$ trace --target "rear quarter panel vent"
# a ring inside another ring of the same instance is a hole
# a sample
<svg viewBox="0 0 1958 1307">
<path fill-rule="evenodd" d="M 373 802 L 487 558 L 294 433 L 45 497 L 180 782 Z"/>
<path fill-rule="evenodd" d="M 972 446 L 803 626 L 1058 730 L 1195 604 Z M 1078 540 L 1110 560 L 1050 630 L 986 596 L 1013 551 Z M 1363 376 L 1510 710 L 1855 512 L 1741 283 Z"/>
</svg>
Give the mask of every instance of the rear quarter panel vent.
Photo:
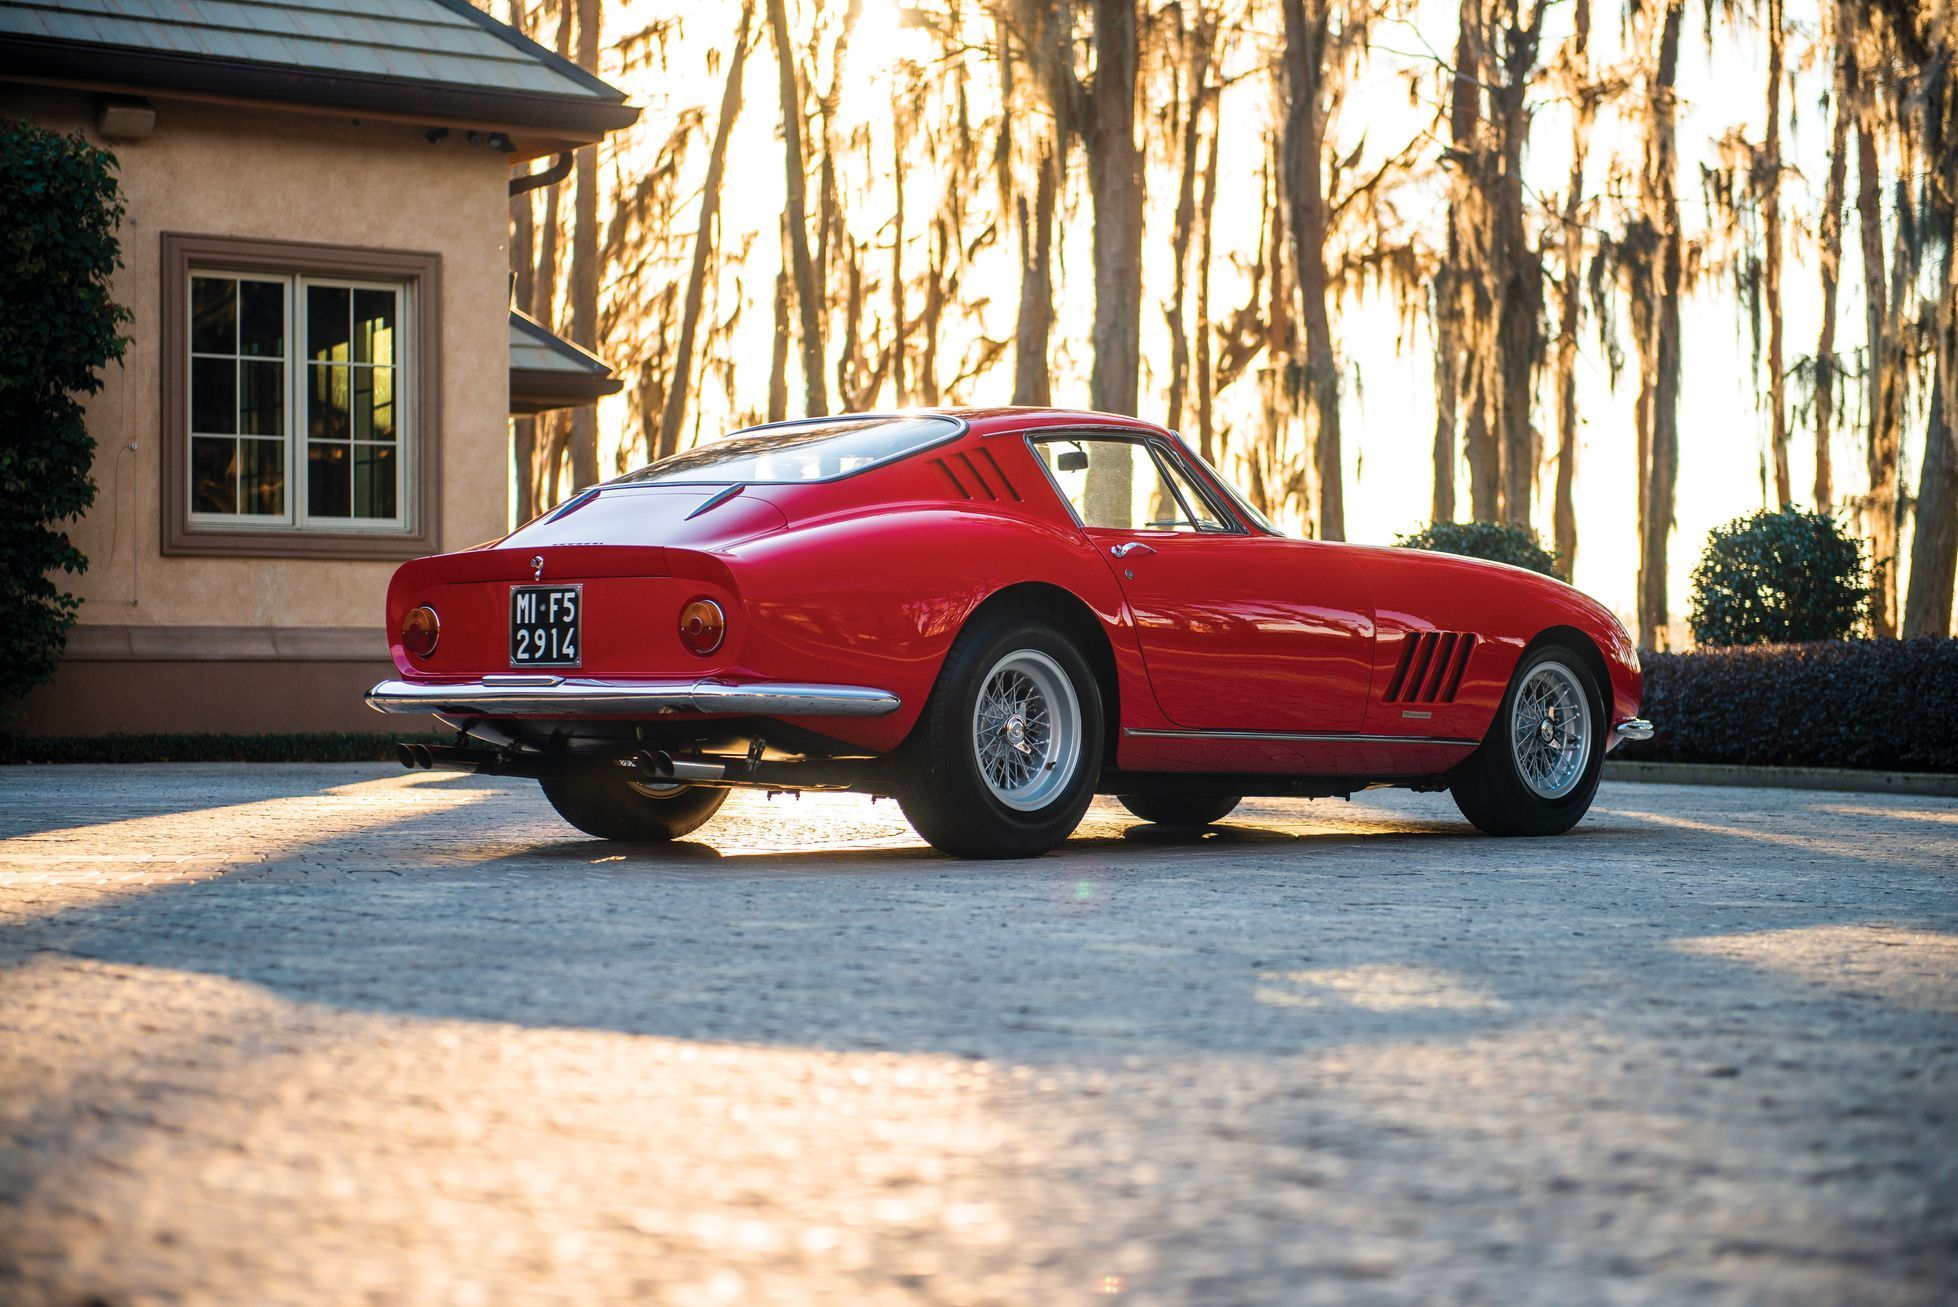
<svg viewBox="0 0 1958 1307">
<path fill-rule="evenodd" d="M 1453 703 L 1469 660 L 1478 641 L 1474 633 L 1420 631 L 1408 633 L 1403 639 L 1401 651 L 1383 701 L 1392 704 Z"/>
<path fill-rule="evenodd" d="M 973 454 L 961 451 L 928 460 L 943 476 L 949 488 L 962 498 L 998 501 L 1021 501 L 1022 497 L 990 450 L 982 446 Z"/>
</svg>

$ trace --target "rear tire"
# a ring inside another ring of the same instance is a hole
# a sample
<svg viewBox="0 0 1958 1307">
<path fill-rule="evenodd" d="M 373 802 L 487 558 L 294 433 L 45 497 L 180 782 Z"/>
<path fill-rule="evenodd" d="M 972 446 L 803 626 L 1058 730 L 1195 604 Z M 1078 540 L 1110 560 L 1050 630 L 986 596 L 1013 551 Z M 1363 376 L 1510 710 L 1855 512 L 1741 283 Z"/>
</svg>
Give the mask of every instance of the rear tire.
<svg viewBox="0 0 1958 1307">
<path fill-rule="evenodd" d="M 561 817 L 579 830 L 602 839 L 631 842 L 667 842 L 689 834 L 710 820 L 726 800 L 728 790 L 685 786 L 657 787 L 625 776 L 594 772 L 577 772 L 540 781 L 545 796 Z"/>
<path fill-rule="evenodd" d="M 1574 826 L 1590 808 L 1601 776 L 1608 727 L 1605 707 L 1595 675 L 1575 650 L 1562 644 L 1547 644 L 1527 652 L 1518 666 L 1484 742 L 1450 777 L 1450 790 L 1463 816 L 1486 834 L 1507 836 L 1560 834 Z"/>
<path fill-rule="evenodd" d="M 981 615 L 961 632 L 945 659 L 932 694 L 906 747 L 897 799 L 908 821 L 934 848 L 961 859 L 1033 858 L 1053 848 L 1073 833 L 1092 798 L 1103 756 L 1103 720 L 1100 687 L 1085 657 L 1064 633 L 1035 616 L 1005 610 Z"/>
<path fill-rule="evenodd" d="M 1132 814 L 1143 821 L 1169 827 L 1198 828 L 1219 822 L 1236 808 L 1242 800 L 1236 796 L 1225 796 L 1121 795 L 1117 801 Z"/>
</svg>

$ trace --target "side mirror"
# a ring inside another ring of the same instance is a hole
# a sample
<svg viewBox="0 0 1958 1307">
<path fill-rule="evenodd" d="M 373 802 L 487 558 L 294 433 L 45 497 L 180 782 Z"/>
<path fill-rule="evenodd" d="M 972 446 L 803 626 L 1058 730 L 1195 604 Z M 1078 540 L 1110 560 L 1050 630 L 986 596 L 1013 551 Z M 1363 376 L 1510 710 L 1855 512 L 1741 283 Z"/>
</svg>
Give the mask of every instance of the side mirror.
<svg viewBox="0 0 1958 1307">
<path fill-rule="evenodd" d="M 1087 470 L 1089 463 L 1088 455 L 1084 450 L 1074 449 L 1059 452 L 1056 461 L 1057 470 L 1064 473 L 1079 472 Z"/>
</svg>

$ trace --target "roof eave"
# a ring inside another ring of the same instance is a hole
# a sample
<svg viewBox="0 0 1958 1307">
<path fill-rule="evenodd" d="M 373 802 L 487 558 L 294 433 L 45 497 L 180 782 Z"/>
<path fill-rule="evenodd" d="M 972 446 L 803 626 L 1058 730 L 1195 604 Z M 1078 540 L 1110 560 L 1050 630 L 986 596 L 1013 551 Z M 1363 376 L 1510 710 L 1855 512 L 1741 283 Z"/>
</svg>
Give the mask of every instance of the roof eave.
<svg viewBox="0 0 1958 1307">
<path fill-rule="evenodd" d="M 432 123 L 463 124 L 561 143 L 591 144 L 637 120 L 640 111 L 619 99 L 583 98 L 476 89 L 386 77 L 368 77 L 131 48 L 0 36 L 0 78 L 26 82 L 91 86 L 195 100 L 267 102 Z"/>
<path fill-rule="evenodd" d="M 623 380 L 617 377 L 546 370 L 511 368 L 509 375 L 510 394 L 509 411 L 513 416 L 528 416 L 547 411 L 588 405 L 623 389 Z"/>
</svg>

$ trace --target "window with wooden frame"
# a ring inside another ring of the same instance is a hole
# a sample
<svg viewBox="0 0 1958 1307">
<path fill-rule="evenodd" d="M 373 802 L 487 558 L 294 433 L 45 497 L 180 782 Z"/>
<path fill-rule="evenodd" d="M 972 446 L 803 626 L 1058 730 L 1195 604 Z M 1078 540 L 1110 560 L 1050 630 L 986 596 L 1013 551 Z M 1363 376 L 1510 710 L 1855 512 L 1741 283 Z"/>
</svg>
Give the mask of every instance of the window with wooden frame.
<svg viewBox="0 0 1958 1307">
<path fill-rule="evenodd" d="M 439 463 L 439 255 L 170 234 L 164 237 L 162 338 L 164 553 L 357 558 L 410 557 L 436 549 L 436 488 Z"/>
</svg>

